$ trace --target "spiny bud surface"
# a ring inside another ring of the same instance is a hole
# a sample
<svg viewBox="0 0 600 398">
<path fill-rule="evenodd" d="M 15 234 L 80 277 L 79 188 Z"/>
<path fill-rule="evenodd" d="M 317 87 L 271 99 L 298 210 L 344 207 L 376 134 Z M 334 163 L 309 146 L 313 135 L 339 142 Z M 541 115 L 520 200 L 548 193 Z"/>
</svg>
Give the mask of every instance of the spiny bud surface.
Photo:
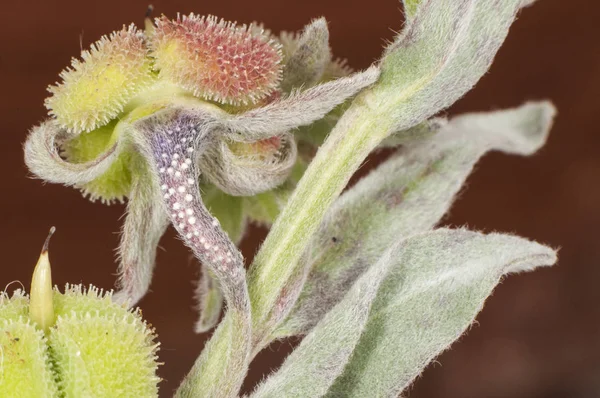
<svg viewBox="0 0 600 398">
<path fill-rule="evenodd" d="M 122 112 L 126 103 L 130 101 L 140 90 L 148 86 L 154 79 L 151 69 L 151 61 L 148 57 L 143 34 L 136 29 L 133 24 L 108 36 L 104 36 L 91 46 L 90 50 L 83 51 L 81 55 L 82 60 L 72 59 L 71 67 L 61 71 L 62 82 L 48 88 L 51 96 L 46 99 L 45 104 L 49 111 L 63 127 L 74 133 L 89 131 L 106 124 Z"/>
<path fill-rule="evenodd" d="M 156 19 L 156 28 L 152 43 L 153 55 L 156 59 L 156 66 L 162 79 L 170 80 L 198 97 L 223 103 L 237 105 L 255 103 L 271 94 L 277 87 L 281 78 L 281 47 L 263 30 L 251 25 L 238 26 L 234 23 L 224 21 L 212 16 L 204 17 L 191 14 L 172 20 L 163 17 Z"/>
</svg>

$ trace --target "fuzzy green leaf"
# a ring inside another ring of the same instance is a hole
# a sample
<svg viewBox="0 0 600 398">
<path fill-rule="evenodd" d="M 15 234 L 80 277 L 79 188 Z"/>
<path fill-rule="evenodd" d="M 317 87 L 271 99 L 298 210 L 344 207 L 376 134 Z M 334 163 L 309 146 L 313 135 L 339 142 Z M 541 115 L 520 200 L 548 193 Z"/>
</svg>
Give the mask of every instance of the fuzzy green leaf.
<svg viewBox="0 0 600 398">
<path fill-rule="evenodd" d="M 359 340 L 368 318 L 370 308 L 395 253 L 390 250 L 355 283 L 342 301 L 333 308 L 303 340 L 299 347 L 292 352 L 280 369 L 257 388 L 251 398 L 284 397 L 318 397 L 324 395 L 343 370 Z"/>
<path fill-rule="evenodd" d="M 396 40 L 388 47 L 381 62 L 382 72 L 379 82 L 368 91 L 368 100 L 371 108 L 376 110 L 380 117 L 390 120 L 390 132 L 408 128 L 419 123 L 452 104 L 469 90 L 488 69 L 495 55 L 505 38 L 522 0 L 428 0 L 419 5 L 416 14 Z M 409 7 L 413 7 L 414 2 L 410 2 Z"/>
<path fill-rule="evenodd" d="M 334 203 L 318 233 L 307 257 L 311 271 L 298 302 L 286 320 L 274 334 L 278 337 L 307 333 L 340 299 L 364 270 L 376 261 L 382 252 L 400 239 L 431 229 L 446 212 L 478 159 L 490 149 L 524 155 L 531 154 L 541 147 L 547 138 L 555 111 L 550 102 L 526 103 L 520 107 L 503 111 L 467 114 L 455 118 L 446 124 L 429 140 L 416 142 L 388 160 L 346 192 Z"/>
<path fill-rule="evenodd" d="M 393 264 L 374 301 L 366 328 L 344 372 L 328 393 L 328 397 L 398 396 L 428 363 L 459 337 L 472 322 L 475 316 L 481 309 L 485 300 L 504 275 L 554 264 L 557 256 L 552 249 L 526 239 L 500 234 L 484 234 L 463 230 L 442 229 L 407 239 L 394 257 Z"/>
<path fill-rule="evenodd" d="M 137 173 L 132 176 L 130 199 L 127 204 L 127 209 L 125 221 L 123 225 L 120 243 L 118 251 L 120 261 L 118 270 L 119 278 L 117 284 L 119 291 L 112 296 L 115 301 L 133 307 L 148 291 L 155 265 L 156 253 L 159 242 L 168 225 L 168 219 L 160 202 L 159 191 L 154 182 L 146 173 Z M 145 166 L 141 161 L 137 168 L 142 171 Z"/>
</svg>

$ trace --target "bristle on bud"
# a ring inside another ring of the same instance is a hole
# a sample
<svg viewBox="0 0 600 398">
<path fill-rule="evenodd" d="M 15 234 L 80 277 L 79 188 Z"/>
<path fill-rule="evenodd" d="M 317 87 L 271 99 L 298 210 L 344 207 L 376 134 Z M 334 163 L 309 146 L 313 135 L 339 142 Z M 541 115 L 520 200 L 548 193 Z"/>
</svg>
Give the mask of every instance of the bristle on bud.
<svg viewBox="0 0 600 398">
<path fill-rule="evenodd" d="M 191 14 L 172 20 L 162 17 L 156 19 L 156 28 L 152 46 L 157 68 L 160 72 L 160 77 L 172 81 L 198 97 L 223 103 L 237 105 L 254 104 L 268 96 L 277 88 L 281 78 L 281 62 L 282 58 L 280 45 L 270 38 L 267 32 L 252 25 L 238 26 L 212 16 L 202 17 Z"/>
<path fill-rule="evenodd" d="M 82 60 L 73 59 L 71 66 L 61 72 L 62 82 L 48 88 L 51 95 L 44 103 L 49 111 L 63 127 L 74 133 L 90 131 L 108 123 L 122 112 L 126 103 L 154 80 L 151 68 L 151 60 L 147 55 L 143 34 L 136 29 L 133 24 L 100 39 L 92 45 L 89 51 L 83 51 L 81 55 Z"/>
</svg>

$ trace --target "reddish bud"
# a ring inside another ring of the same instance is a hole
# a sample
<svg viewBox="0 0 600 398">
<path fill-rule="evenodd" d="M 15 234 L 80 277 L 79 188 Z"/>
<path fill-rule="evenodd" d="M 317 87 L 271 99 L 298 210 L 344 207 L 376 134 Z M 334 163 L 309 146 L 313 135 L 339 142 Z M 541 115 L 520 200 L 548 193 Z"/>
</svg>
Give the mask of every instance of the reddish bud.
<svg viewBox="0 0 600 398">
<path fill-rule="evenodd" d="M 191 14 L 172 20 L 162 17 L 156 19 L 156 28 L 152 43 L 153 55 L 156 59 L 156 67 L 160 72 L 160 77 L 175 83 L 199 97 L 228 104 L 253 104 L 270 95 L 277 87 L 281 78 L 281 47 L 263 31 L 255 26 L 238 26 L 212 16 L 202 17 Z"/>
</svg>

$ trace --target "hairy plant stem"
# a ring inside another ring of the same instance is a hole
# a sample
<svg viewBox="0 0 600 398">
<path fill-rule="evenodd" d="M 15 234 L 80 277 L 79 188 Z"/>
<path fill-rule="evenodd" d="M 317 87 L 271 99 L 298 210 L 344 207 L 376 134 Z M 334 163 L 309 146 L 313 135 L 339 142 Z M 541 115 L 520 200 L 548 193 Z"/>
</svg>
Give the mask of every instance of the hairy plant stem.
<svg viewBox="0 0 600 398">
<path fill-rule="evenodd" d="M 298 297 L 307 272 L 301 258 L 331 204 L 344 188 L 352 176 L 367 156 L 389 133 L 388 118 L 380 117 L 378 110 L 373 108 L 369 102 L 371 92 L 365 92 L 356 98 L 353 104 L 340 120 L 314 158 L 291 198 L 276 221 L 251 266 L 248 283 L 252 306 L 255 353 L 270 341 L 270 334 L 289 311 Z"/>
</svg>

